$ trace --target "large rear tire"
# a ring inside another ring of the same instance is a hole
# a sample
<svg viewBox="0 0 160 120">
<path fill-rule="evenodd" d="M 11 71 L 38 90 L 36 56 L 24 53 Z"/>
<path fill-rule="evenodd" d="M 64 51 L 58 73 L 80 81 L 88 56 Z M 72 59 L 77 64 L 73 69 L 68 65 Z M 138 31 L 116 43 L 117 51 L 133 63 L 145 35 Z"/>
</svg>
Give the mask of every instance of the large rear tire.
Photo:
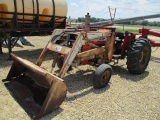
<svg viewBox="0 0 160 120">
<path fill-rule="evenodd" d="M 101 65 L 97 68 L 97 69 L 93 78 L 93 87 L 99 89 L 105 87 L 107 85 L 108 85 L 109 82 L 112 74 L 112 70 L 111 66 L 110 66 L 107 64 L 103 64 Z"/>
<path fill-rule="evenodd" d="M 140 38 L 134 42 L 129 48 L 127 54 L 127 68 L 130 73 L 135 74 L 140 74 L 144 72 L 148 65 L 151 55 L 151 46 L 149 40 L 148 40 L 144 38 Z"/>
</svg>

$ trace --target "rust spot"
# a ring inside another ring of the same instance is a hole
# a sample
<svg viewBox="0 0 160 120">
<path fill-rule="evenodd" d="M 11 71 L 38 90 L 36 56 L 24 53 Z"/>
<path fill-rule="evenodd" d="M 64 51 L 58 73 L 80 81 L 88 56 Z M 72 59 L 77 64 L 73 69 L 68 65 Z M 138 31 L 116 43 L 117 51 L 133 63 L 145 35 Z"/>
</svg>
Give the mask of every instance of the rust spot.
<svg viewBox="0 0 160 120">
<path fill-rule="evenodd" d="M 48 15 L 49 13 L 49 9 L 48 8 L 44 8 L 42 12 L 42 15 Z M 48 17 L 42 16 L 40 17 L 40 21 L 46 21 Z"/>
<path fill-rule="evenodd" d="M 5 4 L 0 4 L 0 11 L 3 12 L 8 12 L 8 6 Z M 7 14 L 0 13 L 0 18 L 7 18 Z"/>
</svg>

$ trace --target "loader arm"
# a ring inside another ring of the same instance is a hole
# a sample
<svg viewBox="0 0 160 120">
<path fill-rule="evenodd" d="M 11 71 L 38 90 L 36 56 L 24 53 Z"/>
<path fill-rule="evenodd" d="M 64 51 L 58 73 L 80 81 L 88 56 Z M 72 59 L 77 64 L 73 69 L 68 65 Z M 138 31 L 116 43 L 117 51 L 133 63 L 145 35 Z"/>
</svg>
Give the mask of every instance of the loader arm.
<svg viewBox="0 0 160 120">
<path fill-rule="evenodd" d="M 58 75 L 60 78 L 64 77 L 64 75 L 67 71 L 68 69 L 71 65 L 71 64 L 75 58 L 78 53 L 81 49 L 83 42 L 83 38 L 87 36 L 87 33 L 83 32 L 81 32 L 78 36 L 72 48 L 69 53 L 66 57 L 65 61 Z"/>
<path fill-rule="evenodd" d="M 56 53 L 54 57 L 56 57 L 60 55 L 64 55 L 65 56 L 65 60 L 63 61 L 65 61 L 58 75 L 57 76 L 61 78 L 65 76 L 64 75 L 68 69 L 78 53 L 81 49 L 83 42 L 83 38 L 87 36 L 87 33 L 83 32 L 80 32 L 73 45 L 72 48 L 71 48 L 57 44 L 54 43 L 50 41 L 49 42 L 43 50 L 36 63 L 36 65 L 41 66 L 42 63 L 45 59 L 48 53 L 51 51 L 55 53 Z M 53 35 L 52 38 L 54 37 Z M 54 62 L 56 62 L 55 60 Z"/>
<path fill-rule="evenodd" d="M 106 54 L 104 54 L 104 60 L 106 60 L 106 62 L 111 62 L 113 55 L 113 50 L 114 46 L 113 48 L 115 40 L 115 36 L 114 33 L 111 33 L 110 37 L 108 37 L 108 39 L 105 45 L 105 50 Z"/>
<path fill-rule="evenodd" d="M 77 54 L 76 59 L 77 62 L 79 63 L 85 60 L 89 60 L 97 58 L 102 59 L 103 63 L 106 62 L 110 62 L 112 59 L 113 51 L 113 47 L 115 40 L 115 38 L 114 33 L 108 32 L 107 33 L 106 31 L 105 36 L 107 39 L 106 38 L 106 43 L 105 45 L 101 47 L 93 46 L 91 47 L 96 47 L 96 48 L 85 51 Z M 88 44 L 90 44 L 89 42 Z"/>
</svg>

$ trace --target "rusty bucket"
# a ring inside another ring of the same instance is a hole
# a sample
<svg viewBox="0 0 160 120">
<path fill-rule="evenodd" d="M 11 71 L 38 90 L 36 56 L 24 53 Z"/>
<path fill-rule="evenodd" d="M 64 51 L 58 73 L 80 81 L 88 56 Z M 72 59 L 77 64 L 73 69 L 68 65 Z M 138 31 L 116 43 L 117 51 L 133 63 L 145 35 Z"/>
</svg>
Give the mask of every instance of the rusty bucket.
<svg viewBox="0 0 160 120">
<path fill-rule="evenodd" d="M 3 79 L 4 84 L 11 94 L 15 99 L 33 119 L 36 119 L 41 117 L 51 112 L 55 109 L 59 107 L 64 100 L 66 96 L 67 89 L 65 84 L 62 79 L 50 73 L 36 65 L 28 61 L 16 56 L 12 53 L 11 55 L 14 61 L 7 77 L 4 81 Z"/>
</svg>

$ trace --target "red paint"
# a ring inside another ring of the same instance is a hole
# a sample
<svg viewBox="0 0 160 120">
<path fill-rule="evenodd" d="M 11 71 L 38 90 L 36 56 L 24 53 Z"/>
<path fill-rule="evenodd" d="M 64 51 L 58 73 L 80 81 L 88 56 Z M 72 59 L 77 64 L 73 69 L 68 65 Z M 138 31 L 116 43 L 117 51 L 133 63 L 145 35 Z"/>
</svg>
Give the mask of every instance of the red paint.
<svg viewBox="0 0 160 120">
<path fill-rule="evenodd" d="M 153 30 L 142 28 L 144 29 L 139 29 L 139 33 L 143 34 L 139 37 L 142 38 L 147 38 L 148 35 L 152 35 L 158 37 L 160 37 L 160 32 L 152 31 Z M 154 47 L 160 47 L 160 43 L 153 41 L 155 40 L 150 40 L 150 42 L 153 48 Z"/>
<path fill-rule="evenodd" d="M 128 47 L 130 40 L 131 40 L 135 39 L 136 35 L 135 34 L 126 32 L 125 35 L 125 36 L 122 46 L 122 50 L 127 50 L 128 48 Z"/>
<path fill-rule="evenodd" d="M 82 50 L 82 52 L 92 49 L 92 46 L 87 45 L 83 45 L 82 48 L 81 52 Z M 85 60 L 80 63 L 84 65 L 87 64 L 88 64 L 88 60 Z"/>
</svg>

